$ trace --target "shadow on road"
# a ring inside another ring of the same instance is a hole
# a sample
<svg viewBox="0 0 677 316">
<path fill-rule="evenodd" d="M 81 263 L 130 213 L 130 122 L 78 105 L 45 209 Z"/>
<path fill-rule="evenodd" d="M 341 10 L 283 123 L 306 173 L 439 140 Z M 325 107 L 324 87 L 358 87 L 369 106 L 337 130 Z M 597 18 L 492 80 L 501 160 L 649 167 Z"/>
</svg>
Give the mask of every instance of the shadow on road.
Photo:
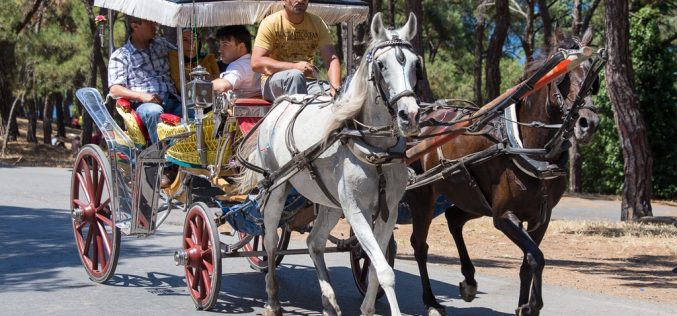
<svg viewBox="0 0 677 316">
<path fill-rule="evenodd" d="M 88 279 L 83 267 L 81 279 L 65 278 L 61 269 L 71 267 L 81 267 L 81 262 L 77 254 L 69 212 L 62 209 L 42 209 L 5 206 L 0 206 L 0 274 L 0 292 L 21 291 L 52 291 L 91 286 L 95 284 Z M 121 252 L 120 259 L 157 256 L 165 256 L 171 261 L 171 255 L 175 249 L 151 242 L 144 241 L 143 243 L 134 242 L 137 238 L 123 238 L 121 242 Z M 176 235 L 178 245 L 180 239 L 179 234 L 168 232 L 158 232 L 157 235 L 162 236 Z"/>
</svg>

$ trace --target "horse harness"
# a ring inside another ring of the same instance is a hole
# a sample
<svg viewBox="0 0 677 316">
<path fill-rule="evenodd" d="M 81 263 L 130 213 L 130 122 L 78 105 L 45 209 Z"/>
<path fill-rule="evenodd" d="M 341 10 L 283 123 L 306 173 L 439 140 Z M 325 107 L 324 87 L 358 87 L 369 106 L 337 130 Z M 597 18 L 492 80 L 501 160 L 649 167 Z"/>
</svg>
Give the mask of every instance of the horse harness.
<svg viewBox="0 0 677 316">
<path fill-rule="evenodd" d="M 240 155 L 241 150 L 238 150 L 237 159 L 245 167 L 262 174 L 265 178 L 257 184 L 259 192 L 264 192 L 263 205 L 267 202 L 270 191 L 288 180 L 302 170 L 306 169 L 325 196 L 336 206 L 340 206 L 340 202 L 333 196 L 318 174 L 312 162 L 337 141 L 345 145 L 358 160 L 375 166 L 379 180 L 378 185 L 378 207 L 373 219 L 380 217 L 383 221 L 387 221 L 389 217 L 386 200 L 386 180 L 382 169 L 384 165 L 396 163 L 404 163 L 406 159 L 406 138 L 396 136 L 394 125 L 380 126 L 369 126 L 355 119 L 349 121 L 341 128 L 331 133 L 326 141 L 317 143 L 302 151 L 297 148 L 293 135 L 293 130 L 297 119 L 306 107 L 317 99 L 320 95 L 312 95 L 303 99 L 300 106 L 294 114 L 290 123 L 287 127 L 285 137 L 285 143 L 292 157 L 290 161 L 273 172 L 250 163 Z M 413 90 L 405 90 L 390 98 L 386 94 L 382 87 L 382 76 L 378 68 L 372 66 L 370 81 L 372 81 L 390 114 L 394 117 L 395 113 L 393 106 L 401 97 L 412 96 L 419 102 Z M 396 58 L 402 66 L 406 60 L 400 47 L 404 47 L 414 51 L 410 43 L 396 39 L 380 43 L 369 52 L 367 62 L 372 63 L 378 58 L 377 51 L 383 48 L 392 47 L 396 49 Z M 365 138 L 372 138 L 397 137 L 397 142 L 393 146 L 384 149 L 370 144 Z M 245 144 L 249 138 L 265 119 L 265 117 L 259 121 L 245 137 L 240 144 Z M 273 107 L 284 101 L 295 103 L 300 102 L 288 96 L 277 98 Z M 417 76 L 419 76 L 419 64 L 417 64 Z"/>
<path fill-rule="evenodd" d="M 583 104 L 584 98 L 591 94 L 595 94 L 599 88 L 599 79 L 597 74 L 606 61 L 606 57 L 603 50 L 592 64 L 571 107 L 567 108 L 562 97 L 557 97 L 558 104 L 563 114 L 563 122 L 559 124 L 546 124 L 541 122 L 521 123 L 517 121 L 514 104 L 505 110 L 502 122 L 482 134 L 494 140 L 495 145 L 455 160 L 446 159 L 441 150 L 437 151 L 439 162 L 436 166 L 410 180 L 407 190 L 419 187 L 443 179 L 455 179 L 467 183 L 470 189 L 467 193 L 475 197 L 474 202 L 474 207 L 491 213 L 491 207 L 468 169 L 502 155 L 510 155 L 515 166 L 526 174 L 542 181 L 560 177 L 566 174 L 564 167 L 569 159 L 566 153 L 568 146 L 568 139 L 571 135 L 580 109 L 585 108 Z M 542 148 L 524 148 L 520 139 L 517 125 L 539 128 L 558 129 L 552 139 Z M 533 230 L 544 224 L 546 218 L 548 195 L 545 185 L 540 185 L 540 222 L 528 230 Z M 569 77 L 555 82 L 557 94 L 561 96 L 562 91 L 570 89 Z M 549 160 L 557 156 L 561 157 L 553 163 Z M 536 160 L 530 156 L 545 158 L 546 160 Z"/>
</svg>

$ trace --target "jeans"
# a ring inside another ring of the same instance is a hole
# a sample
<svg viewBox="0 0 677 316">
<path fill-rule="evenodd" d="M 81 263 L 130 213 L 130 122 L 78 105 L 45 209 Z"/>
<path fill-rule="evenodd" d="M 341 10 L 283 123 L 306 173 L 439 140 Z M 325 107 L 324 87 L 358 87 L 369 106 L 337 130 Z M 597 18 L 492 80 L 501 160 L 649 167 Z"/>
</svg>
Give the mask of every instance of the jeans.
<svg viewBox="0 0 677 316">
<path fill-rule="evenodd" d="M 164 106 L 154 103 L 142 103 L 135 109 L 145 126 L 149 134 L 151 144 L 152 143 L 158 143 L 157 125 L 161 114 L 166 113 L 182 116 L 182 106 L 180 101 L 173 97 L 165 97 L 164 102 Z"/>
<path fill-rule="evenodd" d="M 263 92 L 264 99 L 272 102 L 278 97 L 282 95 L 305 94 L 327 94 L 330 88 L 328 83 L 322 83 L 316 80 L 307 81 L 305 77 L 301 71 L 293 69 L 275 73 L 269 77 L 267 79 L 264 85 Z"/>
</svg>

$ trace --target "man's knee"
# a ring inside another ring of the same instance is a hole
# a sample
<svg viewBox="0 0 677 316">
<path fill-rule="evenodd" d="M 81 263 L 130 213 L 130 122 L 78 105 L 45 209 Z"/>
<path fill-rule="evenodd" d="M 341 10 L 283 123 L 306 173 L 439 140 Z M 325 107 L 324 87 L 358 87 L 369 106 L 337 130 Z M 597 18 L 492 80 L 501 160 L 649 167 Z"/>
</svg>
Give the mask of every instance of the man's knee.
<svg viewBox="0 0 677 316">
<path fill-rule="evenodd" d="M 136 110 L 139 115 L 143 118 L 150 118 L 157 117 L 164 112 L 162 106 L 158 104 L 152 103 L 146 103 L 139 105 Z"/>
<path fill-rule="evenodd" d="M 292 70 L 287 70 L 285 74 L 285 82 L 286 80 L 288 84 L 293 84 L 298 83 L 296 84 L 301 84 L 301 83 L 305 85 L 306 81 L 304 74 L 300 71 L 295 69 L 290 69 Z"/>
</svg>

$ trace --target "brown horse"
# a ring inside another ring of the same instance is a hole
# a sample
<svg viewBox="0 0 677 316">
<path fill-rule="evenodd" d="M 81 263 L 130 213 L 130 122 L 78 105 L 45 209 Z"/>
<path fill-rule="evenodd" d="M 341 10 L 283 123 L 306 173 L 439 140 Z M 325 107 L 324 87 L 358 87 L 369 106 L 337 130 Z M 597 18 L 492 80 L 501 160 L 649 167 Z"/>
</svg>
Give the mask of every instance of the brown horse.
<svg viewBox="0 0 677 316">
<path fill-rule="evenodd" d="M 426 154 L 421 161 L 422 172 L 443 163 L 458 165 L 454 174 L 432 184 L 408 191 L 404 197 L 412 212 L 413 230 L 411 241 L 419 268 L 423 290 L 423 300 L 429 315 L 446 314 L 444 307 L 437 302 L 431 290 L 426 264 L 428 251 L 427 236 L 434 213 L 437 197 L 443 196 L 454 204 L 444 210 L 448 225 L 457 247 L 465 280 L 460 285 L 461 296 L 466 302 L 474 299 L 477 289 L 477 282 L 474 277 L 475 270 L 465 245 L 462 232 L 464 224 L 469 220 L 485 216 L 491 216 L 495 227 L 501 231 L 523 251 L 524 255 L 520 273 L 520 293 L 516 315 L 538 315 L 543 305 L 541 291 L 542 273 L 545 263 L 544 256 L 539 247 L 548 226 L 552 208 L 557 204 L 565 189 L 564 166 L 567 160 L 567 140 L 573 133 L 580 143 L 588 143 L 598 124 L 598 120 L 588 93 L 582 107 L 576 108 L 568 130 L 561 137 L 556 128 L 570 111 L 592 62 L 586 61 L 566 75 L 532 94 L 517 104 L 515 114 L 497 118 L 490 122 L 490 132 L 462 135 L 445 144 L 435 153 Z M 577 49 L 588 44 L 593 32 L 587 31 L 581 40 L 572 37 L 566 38 L 558 30 L 553 47 L 557 49 Z M 512 148 L 493 155 L 479 155 L 497 144 Z M 555 148 L 547 153 L 527 150 L 548 148 Z M 526 77 L 535 71 L 535 66 L 527 70 Z M 551 142 L 552 137 L 561 138 L 559 142 Z M 525 124 L 537 121 L 544 124 Z M 474 156 L 479 159 L 467 159 Z"/>
</svg>

